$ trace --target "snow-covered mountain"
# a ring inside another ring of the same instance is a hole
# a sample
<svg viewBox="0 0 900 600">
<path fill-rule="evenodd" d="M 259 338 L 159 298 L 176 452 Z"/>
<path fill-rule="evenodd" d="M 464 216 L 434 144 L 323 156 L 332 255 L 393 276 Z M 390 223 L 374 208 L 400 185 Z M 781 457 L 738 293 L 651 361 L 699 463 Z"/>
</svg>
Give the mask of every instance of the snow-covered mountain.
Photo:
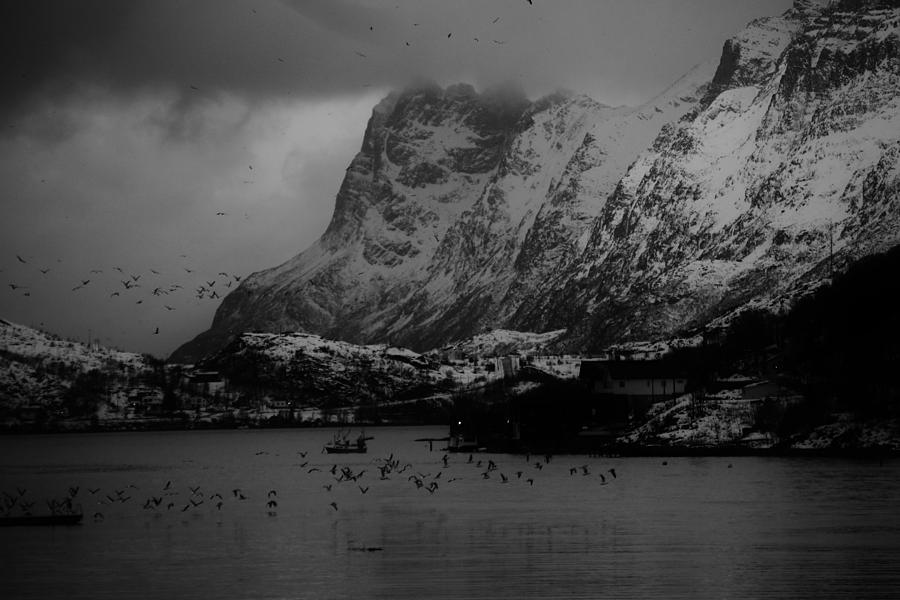
<svg viewBox="0 0 900 600">
<path fill-rule="evenodd" d="M 838 269 L 860 256 L 884 250 L 900 241 L 900 208 L 897 195 L 900 164 L 900 9 L 881 2 L 800 2 L 783 16 L 754 21 L 742 33 L 727 42 L 712 84 L 700 102 L 680 122 L 666 126 L 648 150 L 631 166 L 593 224 L 587 247 L 576 263 L 547 282 L 547 288 L 563 291 L 532 297 L 515 321 L 527 327 L 564 325 L 554 320 L 560 305 L 573 305 L 585 314 L 571 343 L 590 348 L 602 339 L 655 338 L 691 324 L 704 324 L 748 303 L 775 306 L 826 279 L 833 261 Z"/>
<path fill-rule="evenodd" d="M 900 159 L 900 9 L 895 2 L 871 0 L 799 1 L 782 16 L 757 20 L 725 44 L 719 63 L 699 66 L 654 100 L 639 108 L 611 108 L 576 94 L 560 93 L 532 102 L 508 86 L 479 93 L 464 84 L 443 89 L 427 83 L 387 97 L 373 111 L 361 150 L 348 168 L 328 231 L 311 247 L 281 266 L 251 275 L 221 303 L 211 329 L 176 351 L 172 359 L 192 362 L 242 331 L 302 330 L 359 343 L 388 342 L 423 350 L 498 327 L 526 331 L 567 330 L 560 347 L 592 349 L 622 340 L 660 337 L 719 318 L 748 303 L 774 306 L 823 281 L 833 261 L 836 267 L 899 242 L 897 194 Z"/>
</svg>

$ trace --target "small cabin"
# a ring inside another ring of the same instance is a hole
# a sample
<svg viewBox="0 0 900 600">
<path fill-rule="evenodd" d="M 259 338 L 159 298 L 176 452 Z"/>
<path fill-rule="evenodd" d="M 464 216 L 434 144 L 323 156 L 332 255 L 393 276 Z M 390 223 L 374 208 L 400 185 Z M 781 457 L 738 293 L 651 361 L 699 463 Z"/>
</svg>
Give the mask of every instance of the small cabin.
<svg viewBox="0 0 900 600">
<path fill-rule="evenodd" d="M 203 393 L 214 394 L 223 391 L 225 387 L 225 382 L 219 371 L 204 371 L 198 370 L 191 373 L 187 376 L 188 382 L 193 390 L 198 393 Z"/>
<path fill-rule="evenodd" d="M 582 360 L 578 379 L 588 384 L 595 395 L 605 399 L 626 401 L 631 412 L 643 413 L 654 403 L 663 401 L 684 393 L 687 385 L 687 376 L 668 361 L 660 360 Z"/>
</svg>

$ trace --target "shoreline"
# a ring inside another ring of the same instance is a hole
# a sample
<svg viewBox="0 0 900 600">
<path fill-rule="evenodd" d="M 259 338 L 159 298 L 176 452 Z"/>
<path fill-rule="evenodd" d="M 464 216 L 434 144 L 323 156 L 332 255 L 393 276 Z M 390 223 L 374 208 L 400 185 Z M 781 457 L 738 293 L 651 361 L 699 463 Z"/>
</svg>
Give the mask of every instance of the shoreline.
<svg viewBox="0 0 900 600">
<path fill-rule="evenodd" d="M 695 446 L 615 444 L 580 445 L 576 443 L 556 448 L 513 446 L 502 444 L 484 446 L 471 453 L 498 453 L 542 455 L 546 452 L 556 455 L 574 455 L 596 457 L 649 457 L 670 458 L 693 457 L 727 457 L 830 458 L 876 459 L 900 458 L 900 448 L 883 446 L 865 447 L 833 447 L 809 448 L 785 446 L 761 447 L 750 447 L 731 444 L 711 446 Z M 450 427 L 445 423 L 413 423 L 407 422 L 336 424 L 324 423 L 263 423 L 217 424 L 198 422 L 182 422 L 174 420 L 143 420 L 135 423 L 79 424 L 71 426 L 11 427 L 0 429 L 0 437 L 7 437 L 42 435 L 182 431 L 249 430 L 286 429 L 322 429 L 342 427 L 361 427 L 377 429 L 384 427 Z M 448 448 L 435 448 L 434 452 L 448 452 Z"/>
</svg>

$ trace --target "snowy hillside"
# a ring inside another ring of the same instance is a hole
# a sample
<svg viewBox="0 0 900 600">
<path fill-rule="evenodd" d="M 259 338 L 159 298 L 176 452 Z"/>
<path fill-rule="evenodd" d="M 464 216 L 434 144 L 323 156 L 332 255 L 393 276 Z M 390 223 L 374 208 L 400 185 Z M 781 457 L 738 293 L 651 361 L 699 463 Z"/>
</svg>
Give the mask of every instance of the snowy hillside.
<svg viewBox="0 0 900 600">
<path fill-rule="evenodd" d="M 282 397 L 305 406 L 344 407 L 379 402 L 382 406 L 393 401 L 413 400 L 435 396 L 444 396 L 470 385 L 484 384 L 503 377 L 502 371 L 489 371 L 477 364 L 447 365 L 407 349 L 383 345 L 362 346 L 303 333 L 283 334 L 248 333 L 242 335 L 203 363 L 204 368 L 213 368 L 222 372 L 234 385 L 263 390 L 271 396 Z"/>
<path fill-rule="evenodd" d="M 830 273 L 832 248 L 837 269 L 862 256 L 887 249 L 900 241 L 900 209 L 897 191 L 900 160 L 899 8 L 877 8 L 878 3 L 857 3 L 854 11 L 834 2 L 826 10 L 814 3 L 802 3 L 781 17 L 758 20 L 727 44 L 709 91 L 685 119 L 664 128 L 651 147 L 630 168 L 592 226 L 591 236 L 579 261 L 546 284 L 554 292 L 533 298 L 517 320 L 523 326 L 568 324 L 554 318 L 560 305 L 572 305 L 587 315 L 574 326 L 571 344 L 592 349 L 609 340 L 658 338 L 727 314 L 748 304 L 782 309 L 792 298 L 822 283 Z"/>
<path fill-rule="evenodd" d="M 725 44 L 719 61 L 699 66 L 654 100 L 638 108 L 610 108 L 578 94 L 558 93 L 530 103 L 514 89 L 503 88 L 477 93 L 470 87 L 425 85 L 386 97 L 373 111 L 361 150 L 347 170 L 328 231 L 313 246 L 285 264 L 250 276 L 223 301 L 209 330 L 175 352 L 172 359 L 189 362 L 220 348 L 242 331 L 306 331 L 359 343 L 386 342 L 424 351 L 498 327 L 523 331 L 568 330 L 556 343 L 558 349 L 592 350 L 629 340 L 661 339 L 724 317 L 747 304 L 780 309 L 856 259 L 900 242 L 898 171 L 900 167 L 900 8 L 876 0 L 834 2 L 799 0 L 784 15 L 755 21 Z"/>
<path fill-rule="evenodd" d="M 565 330 L 552 331 L 539 334 L 498 329 L 479 334 L 472 337 L 449 345 L 443 348 L 441 352 L 465 355 L 487 357 L 502 356 L 514 354 L 525 355 L 533 355 L 548 354 L 547 349 L 551 343 L 565 334 Z"/>
<path fill-rule="evenodd" d="M 0 320 L 0 408 L 7 410 L 26 405 L 60 406 L 64 396 L 79 377 L 92 371 L 101 372 L 110 377 L 109 381 L 115 384 L 108 392 L 113 395 L 126 379 L 144 374 L 150 368 L 141 355 L 92 346 L 67 340 L 27 327 Z"/>
</svg>

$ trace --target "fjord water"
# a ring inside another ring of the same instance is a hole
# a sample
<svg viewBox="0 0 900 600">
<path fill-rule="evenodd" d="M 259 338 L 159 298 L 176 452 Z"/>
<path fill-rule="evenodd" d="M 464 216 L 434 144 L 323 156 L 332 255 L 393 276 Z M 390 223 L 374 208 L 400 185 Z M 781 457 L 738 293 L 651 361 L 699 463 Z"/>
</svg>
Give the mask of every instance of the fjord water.
<svg viewBox="0 0 900 600">
<path fill-rule="evenodd" d="M 879 598 L 896 597 L 900 585 L 900 460 L 858 460 L 826 458 L 600 458 L 559 454 L 538 470 L 542 457 L 495 454 L 451 455 L 445 468 L 440 451 L 414 439 L 445 435 L 440 428 L 372 428 L 368 455 L 333 456 L 320 453 L 332 430 L 277 430 L 11 436 L 0 438 L 0 490 L 35 500 L 34 513 L 45 509 L 44 499 L 63 496 L 75 485 L 86 519 L 79 527 L 0 527 L 0 594 L 4 598 L 415 598 Z M 376 459 L 392 455 L 412 467 L 381 480 Z M 338 483 L 328 470 L 335 464 L 364 474 L 355 481 Z M 143 508 L 152 497 L 161 498 L 160 507 Z M 425 485 L 417 488 L 411 475 L 423 478 Z M 484 477 L 490 459 L 498 466 Z"/>
</svg>

